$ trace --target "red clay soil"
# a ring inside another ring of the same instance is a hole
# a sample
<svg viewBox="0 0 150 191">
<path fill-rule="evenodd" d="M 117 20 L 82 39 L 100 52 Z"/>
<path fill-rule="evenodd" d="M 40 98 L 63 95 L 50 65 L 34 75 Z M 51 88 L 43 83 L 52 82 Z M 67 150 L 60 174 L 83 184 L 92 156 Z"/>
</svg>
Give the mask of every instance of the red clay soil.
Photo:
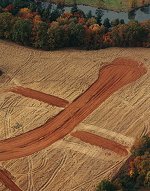
<svg viewBox="0 0 150 191">
<path fill-rule="evenodd" d="M 7 171 L 3 170 L 0 170 L 0 182 L 2 182 L 9 190 L 14 191 L 22 191 L 11 179 L 8 174 Z"/>
<path fill-rule="evenodd" d="M 4 140 L 0 141 L 0 161 L 8 160 L 26 156 L 34 153 L 43 149 L 52 144 L 58 140 L 64 137 L 68 134 L 80 123 L 90 114 L 97 108 L 109 97 L 115 92 L 124 86 L 137 80 L 146 73 L 146 69 L 142 65 L 135 61 L 127 59 L 121 58 L 116 59 L 110 64 L 101 68 L 98 79 L 81 95 L 77 98 L 70 104 L 61 112 L 52 119 L 47 121 L 45 124 L 33 130 L 18 136 Z"/>
<path fill-rule="evenodd" d="M 124 156 L 128 155 L 128 151 L 127 151 L 126 147 L 116 142 L 102 137 L 88 132 L 82 131 L 79 131 L 71 133 L 71 135 L 83 141 L 92 145 L 98 146 L 103 148 L 106 149 L 110 150 L 122 156 Z"/>
<path fill-rule="evenodd" d="M 20 87 L 22 86 L 19 86 L 12 88 L 8 91 L 10 91 L 14 93 L 19 94 L 23 96 L 35 99 L 41 101 L 45 103 L 48 103 L 49 105 L 58 106 L 56 107 L 61 107 L 65 108 L 69 103 L 69 102 L 63 99 L 59 98 L 55 96 L 54 96 L 41 92 L 28 88 Z"/>
</svg>

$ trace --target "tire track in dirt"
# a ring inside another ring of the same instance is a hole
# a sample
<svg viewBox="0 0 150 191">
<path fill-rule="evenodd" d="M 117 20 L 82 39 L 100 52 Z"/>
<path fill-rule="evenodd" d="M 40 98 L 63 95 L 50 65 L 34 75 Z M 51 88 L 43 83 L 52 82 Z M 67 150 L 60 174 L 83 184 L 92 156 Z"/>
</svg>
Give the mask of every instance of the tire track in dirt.
<svg viewBox="0 0 150 191">
<path fill-rule="evenodd" d="M 33 165 L 31 156 L 28 156 L 28 160 L 27 158 L 28 161 L 28 165 L 29 169 L 27 177 L 28 181 L 27 182 L 27 191 L 33 191 L 34 187 L 32 173 Z"/>
<path fill-rule="evenodd" d="M 40 191 L 44 191 L 46 189 L 49 184 L 50 186 L 50 184 L 55 178 L 60 171 L 63 167 L 67 159 L 67 158 L 66 154 L 61 160 L 60 163 L 55 170 L 50 178 L 43 186 L 43 187 L 40 188 Z"/>
<path fill-rule="evenodd" d="M 6 187 L 12 191 L 22 191 L 11 179 L 8 174 L 7 171 L 3 170 L 0 169 L 0 182 L 2 182 Z"/>
<path fill-rule="evenodd" d="M 18 73 L 23 69 L 24 69 L 25 66 L 33 60 L 34 56 L 33 53 L 34 55 L 34 51 L 31 51 L 28 56 L 27 60 L 18 68 L 17 69 L 14 73 L 13 76 L 11 76 L 12 81 L 15 77 L 15 75 L 16 77 Z"/>
<path fill-rule="evenodd" d="M 116 142 L 102 137 L 95 134 L 90 133 L 85 131 L 77 131 L 70 134 L 72 135 L 72 136 L 77 138 L 81 140 L 82 141 L 83 141 L 92 145 L 98 146 L 103 148 L 106 149 L 110 150 L 122 156 L 124 156 L 128 155 L 128 151 L 127 151 L 126 147 Z"/>
<path fill-rule="evenodd" d="M 16 97 L 15 99 L 11 100 L 11 101 L 8 106 L 5 114 L 4 124 L 5 130 L 5 136 L 8 137 L 9 137 L 9 133 L 11 126 L 11 114 L 16 106 L 17 106 L 20 101 L 20 98 Z"/>
<path fill-rule="evenodd" d="M 83 186 L 89 184 L 87 183 L 91 183 L 91 181 L 93 181 L 97 179 L 99 179 L 99 176 L 100 178 L 103 174 L 104 175 L 109 172 L 116 169 L 116 167 L 118 171 L 119 170 L 118 167 L 120 165 L 126 161 L 127 159 L 128 158 L 124 159 L 118 162 L 112 166 L 109 167 L 105 170 L 99 173 L 95 176 L 92 177 L 92 180 L 88 180 L 83 182 L 80 184 L 79 184 L 71 189 L 70 191 L 75 191 Z"/>
<path fill-rule="evenodd" d="M 12 159 L 21 157 L 26 156 L 43 149 L 70 133 L 75 127 L 77 125 L 81 122 L 109 97 L 116 91 L 126 85 L 135 81 L 147 72 L 143 65 L 135 61 L 128 59 L 123 58 L 119 58 L 114 60 L 111 64 L 105 66 L 100 70 L 98 79 L 81 95 L 77 98 L 53 119 L 49 120 L 43 125 L 33 130 L 16 137 L 5 140 L 0 142 L 0 161 Z"/>
<path fill-rule="evenodd" d="M 37 167 L 33 169 L 32 168 L 32 173 L 36 173 L 40 171 L 40 169 L 44 169 L 46 166 L 48 161 L 47 157 L 42 157 L 40 160 L 41 164 Z M 33 160 L 33 162 L 34 162 L 34 161 Z"/>
<path fill-rule="evenodd" d="M 145 124 L 142 132 L 141 133 L 140 137 L 141 139 L 144 135 L 148 135 L 149 129 L 149 124 Z"/>
</svg>

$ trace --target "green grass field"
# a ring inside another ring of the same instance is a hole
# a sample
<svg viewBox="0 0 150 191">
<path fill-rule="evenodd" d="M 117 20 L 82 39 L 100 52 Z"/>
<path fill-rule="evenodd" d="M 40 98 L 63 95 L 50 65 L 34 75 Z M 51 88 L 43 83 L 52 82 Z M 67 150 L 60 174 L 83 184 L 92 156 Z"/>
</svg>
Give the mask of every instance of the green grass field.
<svg viewBox="0 0 150 191">
<path fill-rule="evenodd" d="M 140 0 L 76 0 L 77 4 L 81 4 L 88 5 L 96 7 L 100 7 L 101 8 L 114 10 L 119 11 L 123 10 L 124 11 L 132 10 L 131 9 L 132 2 L 135 2 L 136 6 L 135 8 L 142 6 L 142 1 Z M 64 1 L 66 5 L 70 5 L 73 4 L 73 0 L 53 0 L 53 2 L 58 3 L 56 2 Z M 144 4 L 149 4 L 149 0 L 145 0 Z"/>
<path fill-rule="evenodd" d="M 122 0 L 91 0 L 93 1 L 89 0 L 77 0 L 77 4 L 84 4 L 98 7 L 99 6 L 105 6 L 103 5 L 107 6 L 105 5 L 113 7 L 120 8 Z M 66 0 L 64 1 L 68 4 L 72 4 L 73 0 Z"/>
</svg>

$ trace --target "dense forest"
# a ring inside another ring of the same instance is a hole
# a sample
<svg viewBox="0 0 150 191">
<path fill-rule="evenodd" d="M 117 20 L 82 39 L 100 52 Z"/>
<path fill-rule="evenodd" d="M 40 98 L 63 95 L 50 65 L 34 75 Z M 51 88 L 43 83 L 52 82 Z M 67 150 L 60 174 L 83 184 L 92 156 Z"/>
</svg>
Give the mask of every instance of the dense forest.
<svg viewBox="0 0 150 191">
<path fill-rule="evenodd" d="M 7 0 L 3 1 L 0 2 L 0 38 L 10 40 L 17 43 L 24 45 L 30 46 L 46 50 L 53 50 L 66 47 L 72 47 L 85 49 L 89 50 L 94 49 L 99 49 L 109 47 L 150 47 L 150 21 L 147 21 L 140 23 L 136 21 L 131 21 L 125 25 L 124 20 L 117 19 L 110 22 L 108 18 L 106 18 L 103 23 L 102 21 L 103 12 L 99 9 L 96 10 L 96 16 L 92 15 L 91 11 L 85 15 L 83 11 L 78 9 L 78 7 L 75 3 L 70 12 L 64 12 L 63 5 L 59 4 L 54 8 L 50 3 L 48 7 L 42 6 L 42 3 L 29 0 L 24 1 L 22 0 Z"/>
</svg>

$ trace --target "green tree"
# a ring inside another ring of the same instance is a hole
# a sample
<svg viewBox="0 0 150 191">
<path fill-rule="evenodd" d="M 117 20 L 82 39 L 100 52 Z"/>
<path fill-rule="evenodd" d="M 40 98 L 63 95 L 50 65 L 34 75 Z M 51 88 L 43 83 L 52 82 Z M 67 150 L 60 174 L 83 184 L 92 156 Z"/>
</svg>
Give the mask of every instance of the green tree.
<svg viewBox="0 0 150 191">
<path fill-rule="evenodd" d="M 136 182 L 134 178 L 129 176 L 130 175 L 124 174 L 126 175 L 122 175 L 119 179 L 119 180 L 124 191 L 135 191 L 135 182 Z"/>
<path fill-rule="evenodd" d="M 60 9 L 56 8 L 51 12 L 50 21 L 53 22 L 51 21 L 56 21 L 58 17 L 59 18 L 60 17 L 62 13 Z"/>
<path fill-rule="evenodd" d="M 110 22 L 108 18 L 106 18 L 103 23 L 103 24 L 106 28 L 110 28 L 111 26 Z"/>
<path fill-rule="evenodd" d="M 88 20 L 89 19 L 93 17 L 91 9 L 87 14 L 86 16 Z"/>
<path fill-rule="evenodd" d="M 30 2 L 29 7 L 29 9 L 33 12 L 35 12 L 37 9 L 37 4 L 34 2 Z"/>
<path fill-rule="evenodd" d="M 128 19 L 131 20 L 135 20 L 135 16 L 136 16 L 135 10 L 132 10 L 128 12 Z"/>
<path fill-rule="evenodd" d="M 148 20 L 143 22 L 142 21 L 141 25 L 144 29 L 148 35 L 146 36 L 144 41 L 143 44 L 144 47 L 150 48 L 150 20 Z"/>
<path fill-rule="evenodd" d="M 48 50 L 48 42 L 47 44 L 48 38 L 48 33 L 47 35 L 48 28 L 48 24 L 44 22 L 40 22 L 40 23 L 35 24 L 33 28 L 32 36 L 33 44 L 34 47 L 44 49 L 44 50 Z"/>
<path fill-rule="evenodd" d="M 4 12 L 3 11 L 1 5 L 0 8 L 0 13 Z"/>
<path fill-rule="evenodd" d="M 13 27 L 13 32 L 12 37 L 13 41 L 20 43 L 24 45 L 30 45 L 31 43 L 32 26 L 32 24 L 29 20 L 25 20 L 20 18 L 18 18 L 15 23 Z"/>
<path fill-rule="evenodd" d="M 116 191 L 116 189 L 113 183 L 107 180 L 105 180 L 101 181 L 101 182 L 96 189 L 96 191 Z"/>
<path fill-rule="evenodd" d="M 43 20 L 48 21 L 50 21 L 51 18 L 52 6 L 50 3 L 49 6 L 46 8 L 42 10 L 40 10 L 41 13 L 40 14 Z"/>
<path fill-rule="evenodd" d="M 30 4 L 28 0 L 24 1 L 25 0 L 13 0 L 13 3 L 14 7 L 18 8 L 19 9 L 26 7 L 28 7 Z"/>
<path fill-rule="evenodd" d="M 98 8 L 95 13 L 96 14 L 96 18 L 97 24 L 101 25 L 102 19 L 103 14 L 104 15 L 102 10 Z"/>
<path fill-rule="evenodd" d="M 6 12 L 8 13 L 1 13 L 0 16 L 0 38 L 12 39 L 11 38 L 12 34 L 12 30 L 15 20 L 15 18 L 11 15 L 13 14 Z"/>
<path fill-rule="evenodd" d="M 63 14 L 65 10 L 64 7 L 64 1 L 62 2 L 58 2 L 57 7 L 57 8 L 61 14 Z"/>
<path fill-rule="evenodd" d="M 139 189 L 139 188 L 144 186 L 143 183 L 144 185 L 145 176 L 143 175 L 138 175 L 136 180 L 135 187 Z"/>
<path fill-rule="evenodd" d="M 150 188 L 150 171 L 148 171 L 146 177 L 145 178 L 144 185 L 149 188 Z"/>
<path fill-rule="evenodd" d="M 12 2 L 9 0 L 0 0 L 0 6 L 4 8 L 10 4 Z"/>
<path fill-rule="evenodd" d="M 69 45 L 74 47 L 81 46 L 79 47 L 83 46 L 84 40 L 85 30 L 83 25 L 78 23 L 77 24 L 73 22 L 71 22 L 68 27 L 70 28 L 68 28 L 69 32 Z"/>
<path fill-rule="evenodd" d="M 66 43 L 64 40 L 65 33 L 64 32 L 63 28 L 62 28 L 58 25 L 54 26 L 56 25 L 52 25 L 48 30 L 48 49 L 50 50 L 54 50 L 60 48 L 65 47 L 65 43 Z"/>
<path fill-rule="evenodd" d="M 42 5 L 42 1 L 36 1 L 37 11 L 42 17 L 42 13 L 44 9 L 45 10 Z M 50 3 L 49 7 L 51 5 Z"/>
<path fill-rule="evenodd" d="M 71 13 L 73 14 L 77 12 L 78 12 L 78 7 L 76 1 L 77 0 L 74 0 L 74 1 L 73 5 L 71 9 Z"/>
<path fill-rule="evenodd" d="M 150 137 L 146 136 L 143 137 L 135 142 L 134 146 L 132 147 L 132 151 L 131 149 L 133 155 L 136 156 L 140 156 L 144 155 L 144 153 L 148 151 L 150 154 Z M 139 32 L 142 33 L 142 31 Z M 146 38 L 146 35 L 145 36 Z"/>
<path fill-rule="evenodd" d="M 133 47 L 142 46 L 142 45 L 145 40 L 145 38 L 148 38 L 148 31 L 137 22 L 133 21 L 135 22 L 130 22 L 127 24 L 118 25 L 112 29 L 111 34 L 111 36 L 115 47 L 116 46 Z M 138 149 L 134 151 L 134 155 L 141 153 L 142 156 L 144 153 L 144 149 L 142 148 L 146 146 L 142 145 L 141 148 L 139 146 Z"/>
<path fill-rule="evenodd" d="M 119 23 L 119 19 L 115 19 L 111 21 L 111 26 L 114 27 L 118 25 L 119 25 L 120 21 Z"/>
<path fill-rule="evenodd" d="M 125 23 L 124 19 L 121 19 L 120 22 L 120 24 L 125 24 Z"/>
</svg>

